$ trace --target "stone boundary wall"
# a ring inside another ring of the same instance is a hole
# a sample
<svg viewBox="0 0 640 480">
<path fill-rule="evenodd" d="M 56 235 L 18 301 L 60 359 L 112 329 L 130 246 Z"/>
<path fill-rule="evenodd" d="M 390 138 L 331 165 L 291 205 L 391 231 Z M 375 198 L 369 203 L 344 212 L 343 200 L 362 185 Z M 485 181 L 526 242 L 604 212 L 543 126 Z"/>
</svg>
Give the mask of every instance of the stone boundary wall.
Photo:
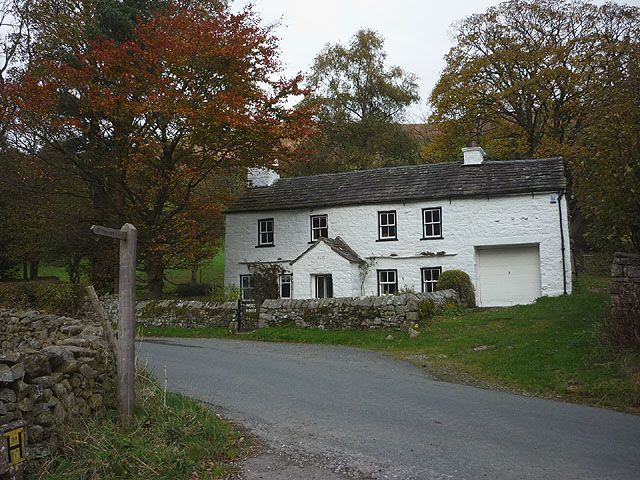
<svg viewBox="0 0 640 480">
<path fill-rule="evenodd" d="M 458 296 L 454 290 L 443 290 L 438 292 L 387 296 L 292 300 L 265 300 L 260 309 L 260 326 L 277 326 L 294 325 L 300 327 L 324 329 L 370 329 L 389 328 L 405 330 L 412 324 L 421 320 L 420 304 L 426 300 L 431 300 L 436 308 L 444 306 L 448 301 L 459 303 Z"/>
<path fill-rule="evenodd" d="M 640 255 L 617 252 L 614 257 L 612 266 L 611 301 L 612 314 L 614 318 L 633 318 L 640 319 Z"/>
<path fill-rule="evenodd" d="M 56 451 L 58 428 L 67 421 L 81 416 L 86 418 L 103 416 L 108 408 L 115 406 L 115 360 L 108 344 L 102 337 L 102 329 L 98 321 L 91 318 L 76 319 L 27 311 L 0 309 L 0 409 L 0 426 L 18 420 L 26 422 L 27 427 L 28 459 L 33 460 L 45 457 Z"/>
<path fill-rule="evenodd" d="M 190 300 L 151 300 L 137 302 L 136 308 L 138 325 L 161 327 L 184 327 L 191 328 L 214 327 L 228 327 L 235 319 L 237 306 L 237 302 L 210 302 Z M 103 296 L 100 300 L 106 312 L 115 324 L 117 318 L 118 305 L 116 296 Z"/>
</svg>

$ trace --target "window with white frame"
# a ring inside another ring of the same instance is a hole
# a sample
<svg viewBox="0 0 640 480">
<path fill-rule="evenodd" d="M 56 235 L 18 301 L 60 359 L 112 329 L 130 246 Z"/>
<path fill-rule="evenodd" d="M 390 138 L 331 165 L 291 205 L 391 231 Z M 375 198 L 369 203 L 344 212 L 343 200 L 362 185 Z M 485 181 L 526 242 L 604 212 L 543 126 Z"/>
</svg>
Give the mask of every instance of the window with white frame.
<svg viewBox="0 0 640 480">
<path fill-rule="evenodd" d="M 240 290 L 241 294 L 240 296 L 242 300 L 248 300 L 253 298 L 253 287 L 254 289 L 253 279 L 252 275 L 240 275 Z"/>
<path fill-rule="evenodd" d="M 436 285 L 440 275 L 442 272 L 442 267 L 426 267 L 421 269 L 422 283 L 422 292 L 434 292 L 436 289 Z"/>
<path fill-rule="evenodd" d="M 274 246 L 274 218 L 269 218 L 267 219 L 262 219 L 258 220 L 258 247 L 269 246 Z"/>
<path fill-rule="evenodd" d="M 378 295 L 393 294 L 398 291 L 398 285 L 397 270 L 377 270 L 378 286 Z"/>
<path fill-rule="evenodd" d="M 320 238 L 328 238 L 328 220 L 327 215 L 313 215 L 310 217 L 311 231 L 311 240 L 312 242 L 316 241 Z"/>
<path fill-rule="evenodd" d="M 396 211 L 379 211 L 378 214 L 378 226 L 379 240 L 397 240 L 397 232 Z"/>
<path fill-rule="evenodd" d="M 333 298 L 333 284 L 332 275 L 326 275 L 315 275 L 315 298 Z"/>
<path fill-rule="evenodd" d="M 423 239 L 433 239 L 442 238 L 442 212 L 441 207 L 436 207 L 434 208 L 426 208 L 422 210 L 423 222 Z"/>
<path fill-rule="evenodd" d="M 292 298 L 292 274 L 283 274 L 279 276 L 280 290 L 280 298 L 285 298 L 287 299 Z"/>
</svg>

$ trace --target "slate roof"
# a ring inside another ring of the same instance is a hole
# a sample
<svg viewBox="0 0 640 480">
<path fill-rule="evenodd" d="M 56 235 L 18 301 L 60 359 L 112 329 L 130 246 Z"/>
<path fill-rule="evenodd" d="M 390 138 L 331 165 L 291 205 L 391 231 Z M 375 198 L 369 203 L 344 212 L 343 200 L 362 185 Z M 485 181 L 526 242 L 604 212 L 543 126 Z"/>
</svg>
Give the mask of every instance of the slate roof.
<svg viewBox="0 0 640 480">
<path fill-rule="evenodd" d="M 473 196 L 491 196 L 518 193 L 564 191 L 566 184 L 562 158 L 537 159 L 502 161 L 485 161 L 479 165 L 463 165 L 462 161 L 458 162 L 393 167 L 352 172 L 324 174 L 304 177 L 281 178 L 271 186 L 250 189 L 228 208 L 227 212 L 242 212 L 381 203 L 396 201 L 424 200 Z"/>
<path fill-rule="evenodd" d="M 335 238 L 326 238 L 322 237 L 307 249 L 289 264 L 292 264 L 296 262 L 321 242 L 327 245 L 336 253 L 352 263 L 361 263 L 365 261 L 339 236 Z"/>
</svg>

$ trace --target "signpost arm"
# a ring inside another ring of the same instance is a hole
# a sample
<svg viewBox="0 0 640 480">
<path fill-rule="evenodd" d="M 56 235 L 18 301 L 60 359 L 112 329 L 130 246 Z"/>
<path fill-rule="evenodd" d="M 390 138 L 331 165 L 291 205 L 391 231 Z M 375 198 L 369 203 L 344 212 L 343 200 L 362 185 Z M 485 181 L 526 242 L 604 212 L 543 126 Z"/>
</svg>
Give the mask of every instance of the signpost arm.
<svg viewBox="0 0 640 480">
<path fill-rule="evenodd" d="M 120 240 L 119 296 L 118 339 L 118 406 L 120 423 L 124 426 L 129 426 L 134 413 L 135 349 L 136 309 L 136 255 L 137 229 L 127 222 L 120 230 L 125 234 L 125 238 Z"/>
</svg>

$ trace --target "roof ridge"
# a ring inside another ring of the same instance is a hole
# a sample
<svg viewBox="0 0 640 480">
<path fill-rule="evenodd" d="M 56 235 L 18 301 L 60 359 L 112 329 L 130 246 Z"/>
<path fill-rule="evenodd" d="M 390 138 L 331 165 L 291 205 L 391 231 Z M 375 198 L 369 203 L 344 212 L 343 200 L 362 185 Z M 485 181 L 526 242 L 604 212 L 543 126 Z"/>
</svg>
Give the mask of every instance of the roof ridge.
<svg viewBox="0 0 640 480">
<path fill-rule="evenodd" d="M 342 172 L 330 172 L 304 176 L 286 177 L 279 178 L 278 181 L 287 180 L 315 178 L 333 176 L 346 176 L 354 174 L 396 170 L 403 169 L 408 169 L 426 167 L 435 167 L 457 165 L 462 164 L 464 160 L 458 160 L 454 161 L 401 165 L 357 170 Z M 482 164 L 474 165 L 475 166 L 481 166 L 486 163 L 495 164 L 519 163 L 532 162 L 555 160 L 563 160 L 563 157 L 558 156 L 554 157 L 532 158 L 524 159 L 498 160 L 486 159 Z"/>
</svg>

